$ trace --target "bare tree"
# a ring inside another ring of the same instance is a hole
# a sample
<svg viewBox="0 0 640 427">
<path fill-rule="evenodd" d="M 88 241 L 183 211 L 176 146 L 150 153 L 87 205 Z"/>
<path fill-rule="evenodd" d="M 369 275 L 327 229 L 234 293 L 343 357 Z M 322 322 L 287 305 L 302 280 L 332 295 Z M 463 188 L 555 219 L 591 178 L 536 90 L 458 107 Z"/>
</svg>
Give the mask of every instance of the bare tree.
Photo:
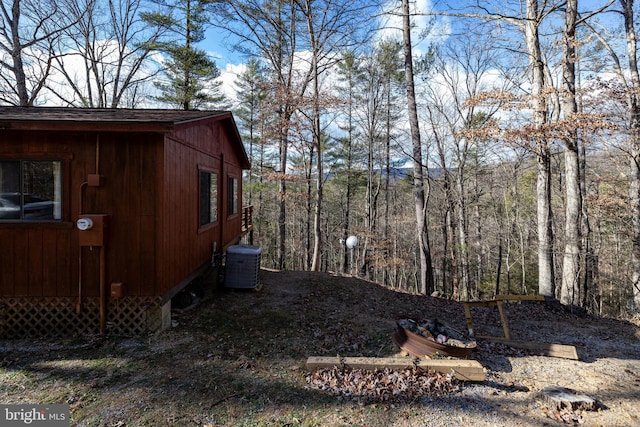
<svg viewBox="0 0 640 427">
<path fill-rule="evenodd" d="M 549 136 L 545 134 L 544 128 L 548 121 L 548 111 L 547 90 L 552 86 L 547 75 L 546 61 L 542 51 L 540 30 L 547 16 L 558 8 L 559 4 L 552 2 L 539 2 L 539 0 L 526 0 L 523 12 L 519 9 L 510 16 L 507 11 L 502 10 L 494 12 L 484 5 L 477 4 L 478 13 L 440 13 L 444 15 L 478 19 L 482 21 L 508 23 L 524 33 L 525 50 L 528 60 L 528 73 L 530 77 L 531 112 L 531 125 L 515 130 L 516 138 L 524 141 L 535 154 L 537 162 L 537 209 L 538 231 L 538 280 L 539 294 L 555 298 L 555 270 L 553 256 L 554 239 L 553 226 L 553 215 L 551 203 L 551 153 Z"/>
<path fill-rule="evenodd" d="M 345 169 L 344 194 L 344 204 L 342 224 L 341 245 L 341 272 L 347 273 L 349 266 L 349 252 L 346 245 L 346 241 L 349 236 L 351 224 L 351 211 L 355 172 L 353 168 L 354 158 L 354 148 L 358 134 L 355 122 L 355 110 L 354 101 L 356 96 L 361 64 L 361 61 L 352 49 L 343 54 L 342 60 L 337 63 L 339 80 L 343 84 L 338 87 L 339 96 L 343 98 L 343 107 L 347 109 L 343 112 L 345 124 L 340 127 L 347 133 L 344 137 L 338 139 L 338 145 L 335 150 L 336 164 L 340 164 Z"/>
<path fill-rule="evenodd" d="M 32 106 L 38 103 L 52 71 L 53 62 L 58 55 L 54 47 L 61 34 L 74 24 L 74 20 L 66 17 L 65 11 L 69 6 L 65 0 L 19 0 L 7 1 L 3 0 L 0 4 L 0 102 L 12 105 Z"/>
<path fill-rule="evenodd" d="M 420 293 L 427 294 L 434 291 L 434 283 L 426 211 L 427 211 L 428 187 L 425 192 L 425 178 L 417 108 L 415 91 L 411 37 L 411 18 L 409 4 L 409 0 L 402 0 L 402 8 L 401 12 L 404 48 L 405 79 L 410 128 L 411 130 L 415 208 L 418 246 L 420 261 Z"/>
<path fill-rule="evenodd" d="M 271 71 L 271 80 L 272 108 L 276 111 L 277 119 L 273 125 L 271 135 L 277 142 L 279 157 L 278 183 L 279 201 L 277 244 L 277 268 L 286 269 L 287 187 L 287 177 L 290 122 L 299 105 L 301 96 L 306 92 L 310 79 L 301 77 L 310 71 L 297 69 L 296 52 L 298 45 L 297 37 L 300 17 L 295 0 L 275 0 L 267 4 L 256 0 L 235 1 L 229 0 L 217 3 L 213 17 L 215 24 L 227 30 L 239 40 L 236 46 L 240 51 L 266 59 Z"/>
<path fill-rule="evenodd" d="M 632 225 L 631 252 L 632 257 L 631 290 L 636 310 L 640 308 L 640 99 L 640 73 L 638 67 L 638 54 L 635 12 L 633 0 L 617 0 L 620 9 L 615 11 L 622 16 L 626 39 L 626 52 L 618 54 L 610 41 L 592 26 L 590 26 L 592 32 L 610 56 L 613 68 L 624 89 L 623 92 L 626 105 L 627 122 L 629 138 L 628 148 L 624 149 L 629 159 L 629 194 L 630 216 Z M 626 55 L 627 63 L 625 67 L 620 59 Z M 613 3 L 609 2 L 603 8 Z"/>
<path fill-rule="evenodd" d="M 577 128 L 573 125 L 568 125 L 565 130 L 566 134 L 563 141 L 565 148 L 565 183 L 566 195 L 565 218 L 565 244 L 563 264 L 562 283 L 560 298 L 561 303 L 567 305 L 573 304 L 582 305 L 580 280 L 581 264 L 580 259 L 582 238 L 581 229 L 582 197 L 580 186 L 580 165 Z M 576 91 L 576 48 L 577 0 L 566 0 L 564 46 L 562 89 L 562 112 L 565 119 L 572 120 L 577 112 Z"/>
<path fill-rule="evenodd" d="M 311 53 L 310 66 L 308 77 L 311 81 L 311 112 L 309 116 L 316 158 L 316 176 L 314 222 L 313 232 L 314 242 L 311 270 L 316 271 L 320 269 L 322 248 L 321 218 L 322 212 L 324 172 L 323 167 L 324 158 L 323 153 L 321 115 L 327 104 L 327 96 L 321 92 L 320 77 L 328 67 L 332 66 L 340 58 L 335 52 L 350 48 L 360 43 L 359 35 L 370 21 L 359 5 L 349 0 L 297 0 L 297 4 L 306 23 L 306 43 L 301 47 L 307 47 Z"/>
<path fill-rule="evenodd" d="M 488 72 L 498 67 L 497 57 L 494 50 L 490 48 L 491 34 L 487 36 L 463 40 L 455 39 L 438 49 L 432 73 L 429 77 L 424 92 L 426 96 L 425 108 L 428 112 L 441 169 L 444 188 L 448 205 L 446 219 L 448 241 L 457 237 L 457 245 L 452 245 L 449 249 L 453 275 L 454 294 L 458 293 L 463 300 L 472 297 L 477 288 L 472 271 L 472 249 L 470 233 L 470 210 L 473 206 L 472 202 L 480 196 L 472 194 L 470 170 L 475 166 L 476 171 L 480 164 L 473 165 L 473 161 L 480 159 L 480 152 L 487 148 L 487 138 L 482 137 L 483 129 L 499 108 L 499 104 L 482 108 L 474 103 L 466 102 L 495 87 L 504 90 L 498 83 L 485 83 Z"/>
<path fill-rule="evenodd" d="M 631 215 L 633 227 L 632 244 L 632 286 L 635 308 L 640 310 L 640 103 L 638 99 L 640 91 L 640 75 L 637 62 L 637 35 L 635 29 L 635 14 L 633 6 L 633 0 L 620 0 L 620 4 L 623 8 L 624 24 L 627 43 L 628 70 L 630 74 L 630 86 L 627 92 L 627 101 L 629 117 L 631 138 L 630 151 L 630 169 L 631 173 L 630 194 Z"/>
<path fill-rule="evenodd" d="M 61 39 L 59 49 L 63 54 L 56 57 L 56 70 L 62 77 L 61 81 L 49 83 L 49 89 L 65 104 L 81 107 L 114 108 L 125 106 L 131 108 L 143 101 L 146 95 L 145 85 L 158 74 L 159 68 L 149 66 L 152 47 L 165 30 L 164 28 L 151 28 L 140 19 L 142 0 L 109 0 L 105 4 L 96 0 L 77 0 L 66 12 L 76 20 L 77 24 L 65 31 L 65 37 Z M 78 67 L 78 63 L 82 63 L 84 67 Z"/>
</svg>

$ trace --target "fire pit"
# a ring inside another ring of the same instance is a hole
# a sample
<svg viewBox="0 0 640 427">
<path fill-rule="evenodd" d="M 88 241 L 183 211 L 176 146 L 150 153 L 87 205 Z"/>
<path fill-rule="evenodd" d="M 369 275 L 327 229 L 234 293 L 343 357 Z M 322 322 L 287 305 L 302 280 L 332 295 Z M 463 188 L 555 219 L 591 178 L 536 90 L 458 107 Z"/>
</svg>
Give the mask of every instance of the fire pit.
<svg viewBox="0 0 640 427">
<path fill-rule="evenodd" d="M 431 356 L 437 354 L 445 356 L 468 359 L 472 350 L 476 348 L 476 342 L 463 336 L 464 335 L 445 325 L 437 320 L 424 322 L 419 324 L 415 321 L 411 319 L 399 319 L 396 323 L 397 328 L 392 338 L 395 345 L 401 349 L 417 357 Z"/>
</svg>

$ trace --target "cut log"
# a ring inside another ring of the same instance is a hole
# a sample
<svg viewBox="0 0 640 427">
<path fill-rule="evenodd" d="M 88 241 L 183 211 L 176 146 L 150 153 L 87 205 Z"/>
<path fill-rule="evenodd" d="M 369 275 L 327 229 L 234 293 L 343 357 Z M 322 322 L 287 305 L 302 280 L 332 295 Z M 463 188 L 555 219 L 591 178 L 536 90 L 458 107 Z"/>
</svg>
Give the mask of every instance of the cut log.
<svg viewBox="0 0 640 427">
<path fill-rule="evenodd" d="M 414 367 L 426 370 L 428 369 L 438 372 L 447 374 L 452 373 L 455 378 L 464 381 L 484 381 L 486 376 L 485 370 L 479 362 L 472 360 L 426 359 L 419 359 L 414 362 L 414 359 L 404 358 L 384 358 L 362 357 L 333 357 L 311 356 L 306 363 L 307 369 L 311 371 L 326 368 L 331 368 L 335 366 L 344 366 L 353 369 L 363 369 L 372 370 L 389 368 L 387 369 L 398 370 Z"/>
<path fill-rule="evenodd" d="M 560 387 L 549 387 L 542 390 L 541 394 L 546 400 L 550 404 L 558 410 L 569 409 L 573 411 L 578 410 L 583 410 L 592 411 L 597 409 L 597 401 L 591 397 L 568 388 Z"/>
</svg>

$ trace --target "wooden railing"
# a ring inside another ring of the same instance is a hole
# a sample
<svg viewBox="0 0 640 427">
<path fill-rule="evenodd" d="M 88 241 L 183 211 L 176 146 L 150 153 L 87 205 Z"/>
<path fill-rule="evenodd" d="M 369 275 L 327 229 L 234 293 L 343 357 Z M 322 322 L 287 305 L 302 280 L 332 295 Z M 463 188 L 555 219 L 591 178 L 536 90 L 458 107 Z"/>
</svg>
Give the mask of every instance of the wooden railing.
<svg viewBox="0 0 640 427">
<path fill-rule="evenodd" d="M 242 211 L 242 232 L 243 234 L 248 232 L 252 230 L 253 226 L 252 216 L 253 212 L 253 206 L 243 206 Z"/>
</svg>

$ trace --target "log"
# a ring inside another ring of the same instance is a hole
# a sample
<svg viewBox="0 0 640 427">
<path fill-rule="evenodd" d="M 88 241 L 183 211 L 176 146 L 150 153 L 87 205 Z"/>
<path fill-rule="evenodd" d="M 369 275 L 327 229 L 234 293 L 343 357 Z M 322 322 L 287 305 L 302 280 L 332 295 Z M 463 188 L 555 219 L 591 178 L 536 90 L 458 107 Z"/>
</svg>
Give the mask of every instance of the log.
<svg viewBox="0 0 640 427">
<path fill-rule="evenodd" d="M 394 370 L 400 370 L 415 367 L 426 370 L 428 369 L 434 371 L 447 374 L 452 373 L 455 378 L 464 381 L 484 381 L 486 376 L 485 370 L 479 362 L 472 360 L 428 359 L 419 359 L 414 362 L 414 359 L 404 358 L 344 357 L 334 357 L 312 356 L 307 359 L 306 366 L 309 371 L 326 368 L 331 368 L 337 366 L 344 366 L 353 369 L 362 369 L 371 370 L 388 368 Z"/>
<path fill-rule="evenodd" d="M 550 404 L 558 410 L 569 409 L 573 411 L 578 410 L 585 410 L 592 411 L 597 409 L 597 403 L 595 399 L 591 397 L 568 388 L 560 387 L 549 387 L 542 390 L 541 394 L 547 401 Z"/>
</svg>

